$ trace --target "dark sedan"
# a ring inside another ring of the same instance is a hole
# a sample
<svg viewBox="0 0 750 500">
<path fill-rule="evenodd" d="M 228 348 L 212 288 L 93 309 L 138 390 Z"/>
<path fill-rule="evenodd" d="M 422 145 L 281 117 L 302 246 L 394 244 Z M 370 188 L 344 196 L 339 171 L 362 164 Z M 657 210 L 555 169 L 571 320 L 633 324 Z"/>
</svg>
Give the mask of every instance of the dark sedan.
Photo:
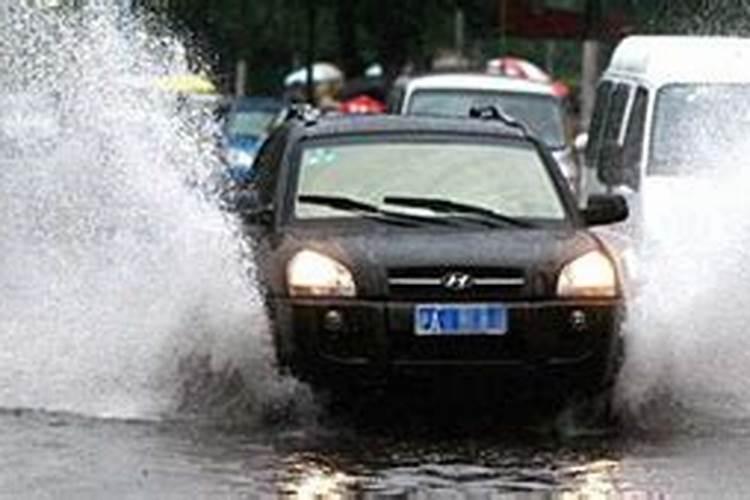
<svg viewBox="0 0 750 500">
<path fill-rule="evenodd" d="M 489 377 L 547 380 L 556 392 L 563 386 L 571 393 L 591 393 L 610 386 L 621 361 L 623 339 L 620 332 L 623 297 L 616 258 L 587 226 L 617 222 L 627 217 L 627 207 L 621 197 L 597 196 L 581 211 L 545 147 L 520 129 L 498 121 L 392 117 L 311 117 L 292 120 L 272 135 L 259 152 L 255 182 L 249 186 L 241 209 L 246 226 L 257 245 L 256 258 L 273 324 L 279 362 L 303 378 L 325 386 L 364 381 L 387 381 L 393 377 L 470 372 Z"/>
</svg>

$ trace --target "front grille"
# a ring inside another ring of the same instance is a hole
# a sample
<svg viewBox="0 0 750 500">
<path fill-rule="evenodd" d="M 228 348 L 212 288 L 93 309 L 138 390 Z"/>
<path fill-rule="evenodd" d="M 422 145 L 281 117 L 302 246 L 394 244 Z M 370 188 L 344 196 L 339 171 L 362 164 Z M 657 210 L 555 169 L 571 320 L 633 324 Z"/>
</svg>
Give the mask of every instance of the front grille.
<svg viewBox="0 0 750 500">
<path fill-rule="evenodd" d="M 395 268 L 388 271 L 389 296 L 395 300 L 479 300 L 483 299 L 502 300 L 522 299 L 527 283 L 527 278 L 522 269 L 512 268 L 468 267 L 446 267 L 425 267 Z"/>
</svg>

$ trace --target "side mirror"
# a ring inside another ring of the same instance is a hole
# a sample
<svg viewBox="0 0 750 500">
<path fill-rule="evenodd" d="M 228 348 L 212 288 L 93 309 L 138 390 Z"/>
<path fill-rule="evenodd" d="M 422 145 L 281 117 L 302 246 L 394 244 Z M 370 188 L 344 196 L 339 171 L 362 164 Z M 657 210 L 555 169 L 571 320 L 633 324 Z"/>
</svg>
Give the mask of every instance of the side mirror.
<svg viewBox="0 0 750 500">
<path fill-rule="evenodd" d="M 581 211 L 587 226 L 607 225 L 623 221 L 629 216 L 629 209 L 626 199 L 621 195 L 605 195 L 600 194 L 589 196 L 586 208 Z"/>
</svg>

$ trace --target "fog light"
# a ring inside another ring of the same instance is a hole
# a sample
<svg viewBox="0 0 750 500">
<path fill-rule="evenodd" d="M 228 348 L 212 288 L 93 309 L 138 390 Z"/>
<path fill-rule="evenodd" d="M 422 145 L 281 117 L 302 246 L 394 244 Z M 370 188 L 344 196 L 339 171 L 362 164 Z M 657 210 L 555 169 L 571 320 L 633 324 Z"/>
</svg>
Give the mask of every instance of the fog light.
<svg viewBox="0 0 750 500">
<path fill-rule="evenodd" d="M 337 333 L 341 332 L 344 328 L 344 320 L 343 316 L 339 311 L 335 310 L 330 310 L 325 314 L 323 323 L 325 330 L 333 333 Z"/>
<path fill-rule="evenodd" d="M 584 332 L 587 328 L 587 319 L 586 314 L 580 310 L 576 310 L 571 313 L 569 321 L 572 329 L 577 332 Z"/>
</svg>

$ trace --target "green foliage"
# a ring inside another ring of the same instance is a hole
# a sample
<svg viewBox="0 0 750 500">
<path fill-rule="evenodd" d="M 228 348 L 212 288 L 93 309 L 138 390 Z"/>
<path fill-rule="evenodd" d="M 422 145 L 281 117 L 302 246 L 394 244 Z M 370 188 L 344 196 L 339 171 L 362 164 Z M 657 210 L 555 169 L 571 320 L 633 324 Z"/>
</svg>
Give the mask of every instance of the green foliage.
<svg viewBox="0 0 750 500">
<path fill-rule="evenodd" d="M 638 14 L 639 24 L 643 32 L 660 34 L 664 33 L 706 35 L 727 35 L 746 36 L 750 35 L 750 4 L 743 0 L 631 0 L 635 5 L 635 10 Z"/>
<path fill-rule="evenodd" d="M 466 23 L 464 52 L 480 64 L 484 59 L 509 53 L 530 59 L 542 66 L 551 66 L 556 75 L 572 83 L 576 82 L 580 64 L 580 40 L 556 41 L 551 57 L 546 42 L 503 38 L 498 29 L 499 1 L 490 0 L 135 0 L 154 5 L 166 5 L 167 15 L 194 36 L 195 43 L 207 54 L 214 54 L 213 68 L 227 89 L 231 89 L 236 62 L 244 58 L 249 68 L 249 91 L 254 92 L 276 92 L 280 90 L 284 75 L 305 64 L 308 42 L 308 8 L 311 4 L 316 10 L 315 39 L 315 59 L 335 62 L 350 76 L 358 76 L 369 63 L 378 62 L 384 66 L 388 76 L 395 76 L 408 61 L 419 71 L 428 70 L 436 50 L 454 47 L 454 22 L 456 10 L 462 9 Z M 546 5 L 583 10 L 585 6 L 599 6 L 604 14 L 624 15 L 637 32 L 745 33 L 750 9 L 741 0 L 545 0 Z"/>
<path fill-rule="evenodd" d="M 224 78 L 226 86 L 230 85 L 236 61 L 243 59 L 247 61 L 250 71 L 250 90 L 272 90 L 280 81 L 296 59 L 301 57 L 297 48 L 303 46 L 305 34 L 304 16 L 299 14 L 304 0 L 173 0 L 168 5 L 168 13 L 177 24 L 185 27 L 209 53 L 216 54 L 215 72 Z"/>
<path fill-rule="evenodd" d="M 277 91 L 285 73 L 304 64 L 308 41 L 307 10 L 310 1 L 316 10 L 315 49 L 316 60 L 331 60 L 341 65 L 348 75 L 358 75 L 368 63 L 380 62 L 390 75 L 395 75 L 408 60 L 422 67 L 428 66 L 429 58 L 437 47 L 452 45 L 453 15 L 457 5 L 480 16 L 467 15 L 467 19 L 481 19 L 489 3 L 485 0 L 187 0 L 171 0 L 167 5 L 168 14 L 177 24 L 185 27 L 207 51 L 218 56 L 215 64 L 217 73 L 224 75 L 228 87 L 237 60 L 246 59 L 249 68 L 250 91 Z M 485 22 L 472 21 L 474 26 L 483 27 Z"/>
</svg>

